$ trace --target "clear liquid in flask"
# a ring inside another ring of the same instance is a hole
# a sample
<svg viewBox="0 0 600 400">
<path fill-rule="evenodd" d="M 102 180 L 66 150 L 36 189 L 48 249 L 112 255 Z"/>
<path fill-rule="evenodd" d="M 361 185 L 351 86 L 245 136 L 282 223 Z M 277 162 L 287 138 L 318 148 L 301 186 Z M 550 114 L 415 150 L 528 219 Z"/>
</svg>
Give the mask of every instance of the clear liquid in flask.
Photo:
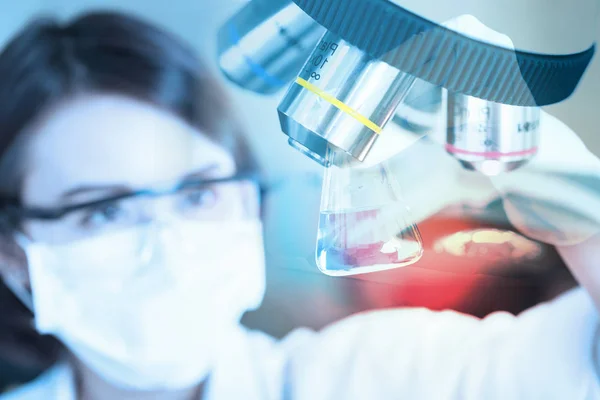
<svg viewBox="0 0 600 400">
<path fill-rule="evenodd" d="M 324 178 L 316 251 L 316 259 L 319 269 L 327 275 L 341 276 L 380 271 L 407 266 L 419 260 L 423 252 L 422 240 L 418 228 L 412 221 L 408 207 L 401 199 L 397 182 L 386 165 L 382 164 L 376 166 L 362 169 L 353 167 L 340 168 L 335 166 L 327 169 Z"/>
</svg>

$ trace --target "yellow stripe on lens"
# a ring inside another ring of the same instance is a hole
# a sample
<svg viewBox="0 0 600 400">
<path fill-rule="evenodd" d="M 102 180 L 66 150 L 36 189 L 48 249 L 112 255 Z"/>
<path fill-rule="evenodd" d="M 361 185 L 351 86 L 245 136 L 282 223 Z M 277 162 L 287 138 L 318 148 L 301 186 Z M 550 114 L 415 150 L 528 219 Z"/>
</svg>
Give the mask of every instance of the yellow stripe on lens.
<svg viewBox="0 0 600 400">
<path fill-rule="evenodd" d="M 382 128 L 357 111 L 341 101 L 325 92 L 316 86 L 300 77 L 296 77 L 296 83 L 300 85 L 349 115 L 377 134 L 381 134 Z"/>
</svg>

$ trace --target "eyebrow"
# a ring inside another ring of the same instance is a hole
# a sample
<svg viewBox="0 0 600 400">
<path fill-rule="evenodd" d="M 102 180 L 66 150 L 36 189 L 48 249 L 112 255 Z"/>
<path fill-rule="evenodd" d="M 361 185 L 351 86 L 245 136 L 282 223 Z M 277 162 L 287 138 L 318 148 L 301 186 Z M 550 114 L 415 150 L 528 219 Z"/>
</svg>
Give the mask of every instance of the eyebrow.
<svg viewBox="0 0 600 400">
<path fill-rule="evenodd" d="M 95 193 L 107 195 L 119 195 L 133 192 L 134 191 L 131 187 L 124 185 L 106 185 L 102 186 L 84 185 L 80 185 L 68 190 L 61 194 L 60 199 L 65 200 L 84 194 L 87 195 Z M 202 178 L 206 178 L 219 169 L 219 165 L 215 163 L 203 167 L 200 169 L 187 174 L 178 181 L 182 182 Z"/>
<path fill-rule="evenodd" d="M 86 195 L 96 193 L 100 194 L 100 193 L 108 195 L 115 195 L 127 193 L 133 191 L 130 187 L 123 185 L 112 185 L 100 186 L 82 185 L 73 188 L 63 193 L 60 197 L 60 199 L 70 199 L 77 196 L 81 195 L 86 194 Z"/>
<path fill-rule="evenodd" d="M 212 163 L 205 166 L 200 169 L 190 173 L 186 174 L 179 182 L 184 182 L 190 180 L 201 178 L 213 178 L 212 174 L 219 170 L 220 166 L 216 163 Z"/>
</svg>

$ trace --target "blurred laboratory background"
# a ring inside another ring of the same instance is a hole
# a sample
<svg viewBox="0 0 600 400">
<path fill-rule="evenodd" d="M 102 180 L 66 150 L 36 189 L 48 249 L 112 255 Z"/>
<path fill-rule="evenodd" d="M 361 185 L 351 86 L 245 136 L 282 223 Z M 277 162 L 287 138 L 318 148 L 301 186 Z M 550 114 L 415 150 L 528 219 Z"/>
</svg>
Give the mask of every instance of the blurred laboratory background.
<svg viewBox="0 0 600 400">
<path fill-rule="evenodd" d="M 426 139 L 415 139 L 415 144 L 397 161 L 408 166 L 419 166 L 398 177 L 419 225 L 425 250 L 421 261 L 406 268 L 352 277 L 329 277 L 320 272 L 315 263 L 315 243 L 319 217 L 323 168 L 289 146 L 280 128 L 276 109 L 286 90 L 267 96 L 246 91 L 230 83 L 220 72 L 217 63 L 217 33 L 222 24 L 248 2 L 243 0 L 127 0 L 21 0 L 17 2 L 3 2 L 0 14 L 0 43 L 5 43 L 28 19 L 45 14 L 65 18 L 84 11 L 107 8 L 132 12 L 167 28 L 190 43 L 204 59 L 227 88 L 272 187 L 265 200 L 265 221 L 268 294 L 261 309 L 245 317 L 244 322 L 249 326 L 280 337 L 296 327 L 305 326 L 317 329 L 345 316 L 368 309 L 410 305 L 441 309 L 453 309 L 481 316 L 501 309 L 515 314 L 576 284 L 553 247 L 537 242 L 515 232 L 509 224 L 495 189 L 486 178 L 466 171 L 461 171 L 454 180 L 445 179 L 447 171 L 461 167 L 443 155 L 443 148 Z M 568 100 L 545 109 L 576 131 L 594 154 L 600 155 L 600 137 L 597 133 L 600 92 L 600 60 L 596 57 L 573 96 Z M 43 358 L 36 355 L 36 347 L 30 347 L 27 354 L 18 354 L 3 344 L 9 328 L 0 326 L 0 366 L 6 371 L 23 371 L 24 376 L 43 364 Z M 444 187 L 445 196 L 429 197 L 426 190 L 435 185 Z M 12 300 L 4 292 L 0 297 L 3 305 Z M 399 127 L 390 127 L 405 135 L 411 135 Z M 423 164 L 423 155 L 434 161 Z M 0 387 L 3 375 L 0 370 Z"/>
</svg>

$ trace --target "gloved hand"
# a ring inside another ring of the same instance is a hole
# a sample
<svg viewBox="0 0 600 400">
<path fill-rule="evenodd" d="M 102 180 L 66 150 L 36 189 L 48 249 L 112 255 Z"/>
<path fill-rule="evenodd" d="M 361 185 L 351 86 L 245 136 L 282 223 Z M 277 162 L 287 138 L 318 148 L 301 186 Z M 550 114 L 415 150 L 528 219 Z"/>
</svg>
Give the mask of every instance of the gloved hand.
<svg viewBox="0 0 600 400">
<path fill-rule="evenodd" d="M 596 308 L 600 311 L 600 159 L 589 151 L 579 137 L 563 123 L 556 118 L 543 112 L 541 122 L 541 133 L 539 153 L 531 163 L 511 173 L 491 178 L 492 182 L 502 196 L 505 210 L 513 225 L 527 235 L 535 239 L 555 245 L 562 257 L 582 286 L 586 288 L 596 304 Z"/>
<path fill-rule="evenodd" d="M 559 246 L 567 246 L 581 243 L 600 232 L 600 159 L 590 152 L 578 136 L 560 120 L 542 111 L 540 126 L 540 142 L 538 154 L 530 163 L 513 172 L 492 177 L 491 181 L 503 199 L 504 207 L 513 225 L 527 235 L 537 240 Z"/>
</svg>

